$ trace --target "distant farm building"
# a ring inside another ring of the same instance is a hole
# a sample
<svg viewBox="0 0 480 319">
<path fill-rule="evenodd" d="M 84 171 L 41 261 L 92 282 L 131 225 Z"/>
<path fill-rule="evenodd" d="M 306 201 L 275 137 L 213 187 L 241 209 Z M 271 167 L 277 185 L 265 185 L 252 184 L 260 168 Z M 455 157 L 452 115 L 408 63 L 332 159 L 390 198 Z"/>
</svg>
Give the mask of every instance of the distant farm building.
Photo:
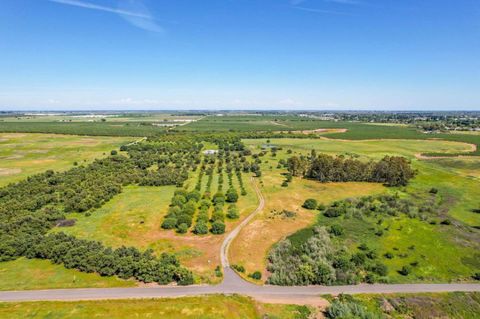
<svg viewBox="0 0 480 319">
<path fill-rule="evenodd" d="M 202 152 L 204 153 L 202 154 L 208 155 L 212 155 L 218 153 L 218 150 L 206 150 Z"/>
<path fill-rule="evenodd" d="M 263 150 L 268 149 L 272 149 L 276 148 L 274 149 L 278 148 L 278 146 L 274 144 L 262 144 L 261 147 Z"/>
</svg>

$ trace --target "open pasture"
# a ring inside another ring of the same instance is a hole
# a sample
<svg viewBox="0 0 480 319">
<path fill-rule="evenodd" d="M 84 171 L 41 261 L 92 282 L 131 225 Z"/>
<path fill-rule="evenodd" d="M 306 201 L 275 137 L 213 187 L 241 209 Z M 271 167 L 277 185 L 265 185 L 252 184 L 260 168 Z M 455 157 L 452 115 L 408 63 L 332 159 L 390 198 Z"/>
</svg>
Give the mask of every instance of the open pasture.
<svg viewBox="0 0 480 319">
<path fill-rule="evenodd" d="M 270 144 L 275 146 L 284 148 L 284 151 L 278 152 L 277 157 L 281 158 L 289 155 L 284 152 L 286 150 L 290 149 L 299 153 L 307 153 L 314 149 L 318 153 L 325 153 L 333 155 L 353 155 L 355 154 L 376 159 L 381 158 L 386 155 L 401 155 L 413 159 L 416 154 L 424 152 L 456 153 L 461 152 L 466 152 L 471 150 L 471 145 L 466 143 L 455 142 L 439 140 L 385 140 L 381 139 L 367 140 L 336 140 L 328 138 L 312 139 L 303 139 L 283 138 L 281 139 L 270 139 Z M 261 150 L 262 145 L 267 144 L 267 139 L 244 139 L 243 142 L 253 150 L 257 151 Z"/>
<path fill-rule="evenodd" d="M 386 155 L 400 155 L 411 159 L 414 167 L 418 170 L 418 174 L 411 182 L 407 189 L 414 191 L 427 191 L 431 188 L 438 188 L 448 202 L 449 214 L 460 221 L 472 226 L 480 226 L 480 214 L 472 212 L 479 207 L 480 190 L 478 186 L 478 172 L 477 168 L 480 164 L 480 157 L 458 157 L 438 159 L 422 160 L 415 159 L 416 153 L 431 152 L 447 154 L 460 153 L 471 149 L 471 145 L 466 143 L 440 140 L 364 140 L 356 141 L 324 139 L 271 139 L 270 143 L 284 149 L 282 151 L 278 151 L 274 161 L 291 156 L 285 153 L 289 149 L 295 154 L 307 154 L 313 149 L 318 153 L 326 153 L 332 155 L 358 155 L 365 159 L 379 159 Z M 243 141 L 253 150 L 258 152 L 267 141 L 263 139 L 248 139 Z"/>
<path fill-rule="evenodd" d="M 432 188 L 438 188 L 438 197 L 450 216 L 462 223 L 474 226 L 479 225 L 478 215 L 472 212 L 480 195 L 475 179 L 452 171 L 446 171 L 434 161 L 417 160 L 414 155 L 422 151 L 441 152 L 461 152 L 470 148 L 470 144 L 435 140 L 428 141 L 408 140 L 379 140 L 357 141 L 322 139 L 270 139 L 270 144 L 281 148 L 274 158 L 269 150 L 262 158 L 262 190 L 266 199 L 266 206 L 263 212 L 246 227 L 232 245 L 231 258 L 233 262 L 245 266 L 248 271 L 261 270 L 266 275 L 266 255 L 271 246 L 282 238 L 314 223 L 327 226 L 335 221 L 319 215 L 318 211 L 307 211 L 300 207 L 306 198 L 314 198 L 322 203 L 327 204 L 339 199 L 387 192 L 404 191 L 410 193 L 427 192 Z M 474 248 L 456 243 L 450 229 L 406 218 L 400 218 L 391 222 L 391 231 L 385 236 L 379 239 L 372 230 L 374 225 L 369 223 L 364 224 L 353 221 L 344 223 L 348 234 L 352 234 L 352 248 L 363 240 L 371 244 L 383 254 L 394 248 L 406 250 L 413 245 L 418 248 L 413 252 L 409 251 L 409 256 L 385 261 L 390 270 L 390 279 L 397 282 L 428 280 L 433 281 L 460 279 L 469 280 L 478 259 Z M 387 189 L 380 185 L 365 183 L 330 183 L 324 184 L 295 177 L 288 187 L 280 187 L 284 177 L 280 174 L 286 170 L 276 168 L 278 160 L 288 158 L 287 150 L 291 150 L 293 154 L 308 154 L 313 148 L 318 153 L 357 155 L 364 159 L 377 159 L 387 155 L 399 155 L 408 157 L 412 160 L 414 168 L 418 169 L 418 174 L 406 188 Z M 405 264 L 417 262 L 420 264 L 412 277 L 406 278 L 396 272 Z M 272 216 L 272 211 L 281 211 L 283 208 L 297 212 L 296 218 L 284 219 Z M 243 140 L 255 152 L 259 152 L 266 141 L 262 139 L 256 140 Z M 458 256 L 448 261 L 440 256 L 453 255 Z M 305 231 L 300 231 L 297 236 L 305 236 Z M 468 162 L 467 166 L 477 164 Z M 395 229 L 404 229 L 403 233 Z M 454 159 L 460 162 L 463 158 Z M 463 168 L 463 164 L 455 164 Z M 474 161 L 473 157 L 467 161 Z M 466 227 L 459 225 L 453 227 Z"/>
<path fill-rule="evenodd" d="M 0 133 L 0 186 L 23 179 L 30 175 L 43 172 L 49 169 L 57 171 L 61 171 L 71 168 L 76 161 L 79 164 L 91 161 L 109 154 L 111 150 L 118 149 L 121 145 L 135 140 L 135 138 L 115 137 L 91 137 L 63 135 L 41 134 L 11 133 Z"/>
<path fill-rule="evenodd" d="M 258 215 L 245 227 L 241 231 L 236 239 L 232 243 L 229 257 L 232 264 L 242 265 L 246 268 L 245 275 L 258 270 L 262 272 L 262 278 L 266 279 L 266 256 L 272 245 L 286 236 L 312 224 L 316 219 L 317 213 L 300 207 L 306 198 L 316 198 L 322 203 L 326 204 L 338 199 L 381 193 L 384 189 L 383 185 L 368 183 L 337 183 L 321 184 L 317 182 L 295 178 L 287 188 L 280 186 L 282 182 L 281 170 L 268 171 L 261 169 L 265 172 L 262 177 L 261 190 L 265 198 L 265 206 L 262 212 Z M 285 210 L 295 212 L 295 217 L 285 217 L 277 214 Z"/>
<path fill-rule="evenodd" d="M 58 265 L 52 264 L 50 260 L 28 259 L 22 257 L 16 260 L 0 263 L 0 290 L 21 290 L 44 289 L 67 288 L 87 288 L 122 287 L 131 287 L 136 286 L 137 282 L 130 280 L 123 280 L 116 277 L 103 277 L 97 274 L 81 272 L 73 269 L 67 269 L 62 265 Z"/>
<path fill-rule="evenodd" d="M 7 318 L 11 319 L 20 318 L 83 318 L 88 319 L 96 317 L 109 318 L 163 318 L 167 319 L 188 318 L 203 318 L 210 319 L 233 318 L 246 319 L 259 318 L 277 318 L 281 319 L 308 318 L 312 311 L 306 306 L 264 304 L 255 301 L 250 298 L 236 295 L 232 296 L 212 295 L 213 296 L 190 297 L 167 299 L 110 300 L 94 301 L 60 302 L 24 302 L 0 303 L 0 318 Z"/>
<path fill-rule="evenodd" d="M 198 121 L 183 126 L 177 130 L 204 131 L 297 131 L 323 129 L 343 129 L 347 130 L 343 132 L 320 133 L 334 139 L 359 140 L 382 139 L 421 140 L 440 139 L 449 141 L 469 143 L 477 146 L 473 153 L 471 148 L 457 153 L 469 153 L 469 155 L 480 155 L 480 135 L 458 132 L 454 133 L 443 133 L 429 134 L 421 132 L 415 127 L 400 125 L 371 125 L 371 123 L 367 123 L 343 121 L 329 121 L 290 115 L 267 115 L 263 116 L 207 116 Z M 443 153 L 434 151 L 433 150 L 432 155 L 438 155 Z M 428 153 L 431 151 L 425 150 L 421 150 L 422 153 Z"/>
</svg>

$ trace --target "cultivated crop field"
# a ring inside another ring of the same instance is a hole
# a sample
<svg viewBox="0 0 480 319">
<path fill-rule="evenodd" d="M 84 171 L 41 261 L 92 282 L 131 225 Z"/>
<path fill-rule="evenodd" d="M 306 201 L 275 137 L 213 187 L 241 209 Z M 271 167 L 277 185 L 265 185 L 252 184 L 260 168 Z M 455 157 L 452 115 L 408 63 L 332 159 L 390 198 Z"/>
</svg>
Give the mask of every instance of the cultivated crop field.
<svg viewBox="0 0 480 319">
<path fill-rule="evenodd" d="M 282 116 L 275 116 L 265 115 L 263 116 L 211 116 L 205 117 L 200 120 L 178 128 L 178 130 L 207 131 L 289 131 L 297 131 L 327 129 L 342 129 L 345 131 L 339 132 L 319 132 L 319 134 L 328 134 L 328 138 L 337 139 L 358 140 L 381 139 L 406 139 L 410 140 L 441 139 L 459 142 L 463 142 L 476 145 L 476 150 L 469 155 L 480 155 L 480 135 L 466 132 L 444 133 L 426 134 L 413 127 L 404 125 L 393 125 L 389 124 L 375 125 L 371 123 L 365 123 L 342 121 L 330 121 L 286 115 Z M 443 154 L 440 150 L 431 154 Z M 471 152 L 471 149 L 466 152 Z"/>
</svg>

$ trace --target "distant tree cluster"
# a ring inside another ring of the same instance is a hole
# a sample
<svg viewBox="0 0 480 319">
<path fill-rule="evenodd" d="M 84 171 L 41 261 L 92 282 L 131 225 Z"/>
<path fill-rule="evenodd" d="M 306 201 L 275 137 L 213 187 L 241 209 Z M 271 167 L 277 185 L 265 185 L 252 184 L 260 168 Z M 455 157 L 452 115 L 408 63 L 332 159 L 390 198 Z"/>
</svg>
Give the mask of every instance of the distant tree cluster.
<svg viewBox="0 0 480 319">
<path fill-rule="evenodd" d="M 382 183 L 388 186 L 405 186 L 411 178 L 415 176 L 415 171 L 411 167 L 409 162 L 405 157 L 390 156 L 386 156 L 378 162 L 372 161 L 364 162 L 357 159 L 340 156 L 335 157 L 324 154 L 317 155 L 313 151 L 310 157 L 301 156 L 292 156 L 287 161 L 288 171 L 294 176 L 302 176 L 306 178 L 317 180 L 321 182 L 343 182 L 354 181 L 375 182 Z"/>
</svg>

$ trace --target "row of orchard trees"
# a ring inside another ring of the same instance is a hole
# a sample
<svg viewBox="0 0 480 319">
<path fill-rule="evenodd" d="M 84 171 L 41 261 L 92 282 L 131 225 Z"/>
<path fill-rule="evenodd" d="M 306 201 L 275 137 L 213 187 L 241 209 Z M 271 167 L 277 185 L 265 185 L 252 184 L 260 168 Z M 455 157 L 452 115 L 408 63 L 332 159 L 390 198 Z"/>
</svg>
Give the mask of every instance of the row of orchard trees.
<svg viewBox="0 0 480 319">
<path fill-rule="evenodd" d="M 239 210 L 236 204 L 240 195 L 245 196 L 247 193 L 243 180 L 242 172 L 256 172 L 260 170 L 257 161 L 250 163 L 246 158 L 250 153 L 247 151 L 239 151 L 221 150 L 216 154 L 205 155 L 198 168 L 198 175 L 194 190 L 190 191 L 183 189 L 177 190 L 172 198 L 168 211 L 162 224 L 162 228 L 167 229 L 175 229 L 179 233 L 185 233 L 189 230 L 196 234 L 206 234 L 210 232 L 213 234 L 223 234 L 225 231 L 225 224 L 226 218 L 231 219 L 235 219 L 239 217 Z M 217 188 L 216 192 L 212 194 L 212 183 L 215 175 L 217 175 Z M 234 180 L 237 180 L 239 190 L 235 187 Z M 202 185 L 205 185 L 202 194 Z M 203 182 L 206 177 L 206 184 Z M 227 178 L 225 184 L 225 175 Z"/>
<path fill-rule="evenodd" d="M 341 182 L 356 181 L 375 182 L 382 183 L 388 186 L 405 186 L 411 178 L 415 176 L 415 171 L 411 167 L 410 163 L 406 158 L 397 156 L 386 156 L 378 161 L 362 161 L 351 157 L 337 156 L 336 157 L 325 154 L 316 154 L 313 150 L 311 156 L 292 156 L 287 161 L 287 167 L 289 172 L 294 176 L 301 176 L 323 182 Z"/>
</svg>

